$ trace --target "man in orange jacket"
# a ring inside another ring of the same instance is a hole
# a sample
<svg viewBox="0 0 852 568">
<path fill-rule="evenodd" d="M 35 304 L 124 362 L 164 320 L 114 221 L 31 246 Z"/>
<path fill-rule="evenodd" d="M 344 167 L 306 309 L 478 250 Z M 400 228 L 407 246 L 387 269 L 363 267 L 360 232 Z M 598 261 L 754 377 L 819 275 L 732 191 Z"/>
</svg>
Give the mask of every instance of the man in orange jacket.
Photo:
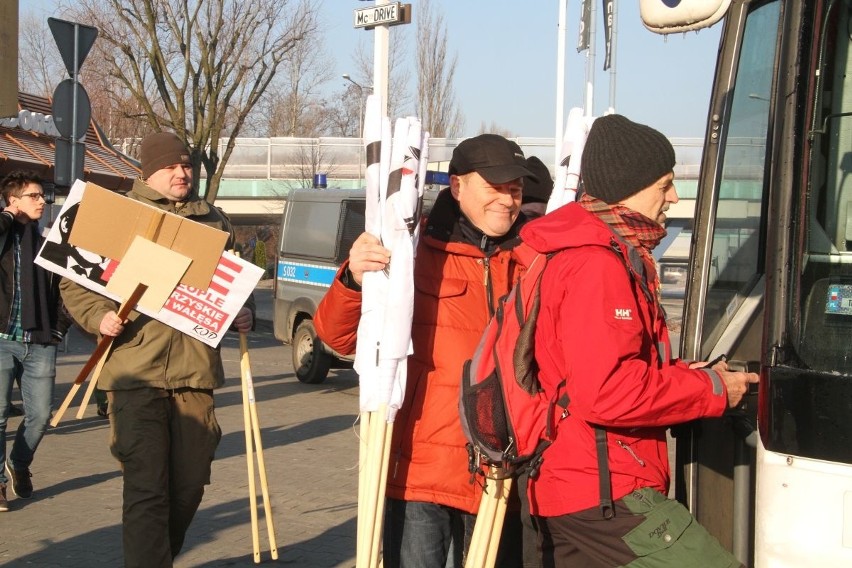
<svg viewBox="0 0 852 568">
<path fill-rule="evenodd" d="M 536 177 L 528 169 L 519 145 L 495 134 L 484 134 L 464 141 L 454 150 L 449 169 L 450 187 L 439 194 L 420 236 L 414 271 L 415 296 L 412 329 L 413 354 L 409 358 L 405 400 L 396 417 L 388 473 L 384 537 L 384 562 L 385 568 L 461 566 L 481 497 L 480 480 L 475 483 L 468 469 L 468 453 L 457 410 L 463 361 L 471 356 L 500 297 L 507 294 L 518 274 L 509 246 L 526 218 L 520 211 L 524 177 Z M 389 261 L 389 253 L 372 234 L 364 233 L 356 240 L 345 263 L 317 311 L 316 326 L 319 337 L 339 353 L 353 353 L 361 305 L 360 286 L 364 272 L 382 270 Z M 503 554 L 515 555 L 497 560 L 500 566 L 514 566 L 520 563 L 520 541 L 514 546 L 501 547 Z M 447 565 L 452 543 L 453 558 Z"/>
</svg>

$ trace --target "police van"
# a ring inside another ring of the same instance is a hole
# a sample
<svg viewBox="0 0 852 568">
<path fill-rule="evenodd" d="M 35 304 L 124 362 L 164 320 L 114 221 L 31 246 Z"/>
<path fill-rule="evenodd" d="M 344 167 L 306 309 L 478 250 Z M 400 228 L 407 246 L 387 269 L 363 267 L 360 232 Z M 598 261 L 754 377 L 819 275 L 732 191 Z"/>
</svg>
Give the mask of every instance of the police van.
<svg viewBox="0 0 852 568">
<path fill-rule="evenodd" d="M 339 267 L 347 258 L 354 240 L 365 230 L 365 189 L 329 189 L 295 188 L 288 194 L 282 215 L 275 280 L 273 322 L 275 338 L 290 346 L 293 367 L 298 380 L 304 383 L 316 384 L 324 381 L 330 369 L 351 366 L 352 358 L 337 354 L 317 338 L 313 320 L 318 304 L 331 284 Z M 430 209 L 440 187 L 448 182 L 447 175 L 429 172 L 423 202 L 424 215 Z"/>
<path fill-rule="evenodd" d="M 331 366 L 346 365 L 346 360 L 325 346 L 316 336 L 313 319 L 318 305 L 333 280 L 339 266 L 347 257 L 353 242 L 365 229 L 365 193 L 363 189 L 357 190 L 296 188 L 288 194 L 282 216 L 275 281 L 273 323 L 275 337 L 291 347 L 292 364 L 299 381 L 306 383 L 320 383 L 324 381 Z"/>
</svg>

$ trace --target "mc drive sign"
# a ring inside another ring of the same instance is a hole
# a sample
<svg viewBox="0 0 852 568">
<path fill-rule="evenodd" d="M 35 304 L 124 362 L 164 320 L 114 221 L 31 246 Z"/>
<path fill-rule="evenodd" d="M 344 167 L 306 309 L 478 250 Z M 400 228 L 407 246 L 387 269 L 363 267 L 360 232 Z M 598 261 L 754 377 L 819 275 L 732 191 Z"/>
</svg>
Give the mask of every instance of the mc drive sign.
<svg viewBox="0 0 852 568">
<path fill-rule="evenodd" d="M 401 3 L 392 3 L 354 11 L 354 28 L 367 28 L 374 27 L 378 25 L 391 25 L 403 23 L 403 16 L 401 7 Z"/>
</svg>

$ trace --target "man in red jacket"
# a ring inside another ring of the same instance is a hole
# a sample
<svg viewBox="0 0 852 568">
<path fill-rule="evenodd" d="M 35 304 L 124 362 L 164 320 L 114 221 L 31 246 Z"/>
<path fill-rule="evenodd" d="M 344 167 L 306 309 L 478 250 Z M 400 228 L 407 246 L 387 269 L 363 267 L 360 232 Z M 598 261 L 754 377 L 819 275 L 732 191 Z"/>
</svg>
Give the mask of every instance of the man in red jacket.
<svg viewBox="0 0 852 568">
<path fill-rule="evenodd" d="M 409 358 L 405 399 L 395 421 L 388 473 L 383 547 L 385 568 L 461 566 L 462 554 L 466 549 L 481 496 L 481 480 L 475 483 L 467 468 L 468 453 L 457 410 L 463 362 L 471 356 L 500 298 L 507 293 L 518 275 L 508 247 L 525 218 L 520 212 L 524 176 L 535 178 L 528 168 L 519 145 L 495 134 L 484 134 L 464 141 L 454 150 L 449 169 L 450 187 L 439 193 L 419 240 L 414 271 L 415 296 L 412 329 L 413 354 Z M 360 286 L 364 272 L 384 269 L 389 260 L 389 253 L 374 236 L 366 232 L 359 237 L 317 311 L 315 323 L 319 337 L 339 353 L 354 353 L 361 303 Z M 520 560 L 497 559 L 500 566 L 515 566 Z M 519 542 L 513 547 L 507 547 L 520 556 Z M 447 562 L 452 543 L 453 558 Z"/>
<path fill-rule="evenodd" d="M 759 381 L 755 373 L 729 372 L 724 361 L 710 368 L 673 359 L 663 311 L 659 303 L 659 282 L 651 252 L 664 236 L 665 211 L 678 200 L 674 182 L 675 151 L 662 133 L 614 114 L 596 119 L 584 147 L 581 172 L 585 193 L 579 200 L 525 226 L 520 236 L 539 252 L 560 252 L 551 258 L 541 283 L 541 308 L 535 336 L 541 383 L 548 395 L 556 392 L 562 379 L 570 399 L 567 416 L 558 423 L 555 441 L 545 454 L 539 477 L 529 483 L 530 502 L 539 528 L 544 567 L 671 566 L 731 567 L 740 565 L 680 504 L 666 499 L 669 483 L 666 435 L 667 426 L 705 417 L 720 416 L 726 409 L 738 405 L 749 384 Z M 598 453 L 597 441 L 605 442 L 606 452 Z"/>
</svg>

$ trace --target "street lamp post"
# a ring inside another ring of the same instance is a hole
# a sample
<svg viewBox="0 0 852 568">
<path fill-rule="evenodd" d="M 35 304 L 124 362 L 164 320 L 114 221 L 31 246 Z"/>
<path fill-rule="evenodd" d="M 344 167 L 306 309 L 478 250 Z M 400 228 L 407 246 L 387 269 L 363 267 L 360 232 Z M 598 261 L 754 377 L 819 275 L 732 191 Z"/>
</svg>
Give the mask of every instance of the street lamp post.
<svg viewBox="0 0 852 568">
<path fill-rule="evenodd" d="M 364 87 L 351 78 L 349 74 L 343 74 L 342 77 L 343 78 L 351 83 L 358 89 L 359 95 L 359 136 L 361 143 L 361 147 L 358 152 L 359 160 L 358 164 L 359 186 L 362 182 L 362 167 L 364 150 L 363 147 L 363 124 L 364 102 Z"/>
</svg>

